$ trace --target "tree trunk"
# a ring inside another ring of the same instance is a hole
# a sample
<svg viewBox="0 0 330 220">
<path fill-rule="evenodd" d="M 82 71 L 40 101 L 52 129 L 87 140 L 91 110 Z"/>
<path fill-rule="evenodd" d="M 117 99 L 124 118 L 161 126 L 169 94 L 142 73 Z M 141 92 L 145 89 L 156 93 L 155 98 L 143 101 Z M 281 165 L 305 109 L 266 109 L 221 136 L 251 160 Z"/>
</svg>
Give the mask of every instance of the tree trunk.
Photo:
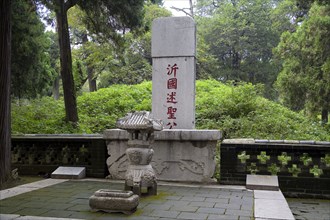
<svg viewBox="0 0 330 220">
<path fill-rule="evenodd" d="M 89 87 L 89 91 L 92 92 L 97 91 L 96 79 L 94 78 L 92 69 L 89 67 L 87 67 L 88 77 Z"/>
<path fill-rule="evenodd" d="M 96 91 L 97 90 L 96 79 L 94 77 L 93 70 L 88 64 L 86 65 L 87 71 L 88 76 L 87 77 L 89 85 L 89 91 L 92 92 Z M 84 46 L 87 42 L 88 44 L 88 37 L 87 32 L 85 32 L 82 37 L 82 43 Z M 84 51 L 84 57 L 85 59 L 88 57 L 88 53 L 85 49 Z"/>
<path fill-rule="evenodd" d="M 324 124 L 324 125 L 328 123 L 328 110 L 324 108 L 322 110 L 321 116 L 322 124 Z"/>
<path fill-rule="evenodd" d="M 11 135 L 10 112 L 10 85 L 11 63 L 11 28 L 10 24 L 11 0 L 1 0 L 0 7 L 0 60 L 0 186 L 9 179 L 11 171 Z"/>
<path fill-rule="evenodd" d="M 59 90 L 60 84 L 60 76 L 58 75 L 54 81 L 53 83 L 53 87 L 52 94 L 53 92 L 53 97 L 55 100 L 59 100 L 60 94 Z"/>
<path fill-rule="evenodd" d="M 191 17 L 194 18 L 193 4 L 192 0 L 189 0 L 189 6 Z"/>
<path fill-rule="evenodd" d="M 63 86 L 63 90 L 65 106 L 66 116 L 66 121 L 72 122 L 73 124 L 77 124 L 78 120 L 78 116 L 76 99 L 76 95 L 73 76 L 72 71 L 72 61 L 70 43 L 67 15 L 67 9 L 65 6 L 64 0 L 57 0 L 58 3 L 56 13 L 57 25 L 59 40 L 60 54 L 61 74 Z"/>
</svg>

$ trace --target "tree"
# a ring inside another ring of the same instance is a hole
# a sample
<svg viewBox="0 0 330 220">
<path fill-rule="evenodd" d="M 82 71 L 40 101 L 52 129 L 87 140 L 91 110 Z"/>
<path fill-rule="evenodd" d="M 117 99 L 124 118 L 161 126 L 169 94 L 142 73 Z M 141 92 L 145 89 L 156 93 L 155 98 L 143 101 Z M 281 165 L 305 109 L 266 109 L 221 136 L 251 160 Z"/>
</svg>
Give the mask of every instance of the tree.
<svg viewBox="0 0 330 220">
<path fill-rule="evenodd" d="M 10 85 L 11 63 L 11 27 L 10 23 L 11 17 L 11 0 L 1 0 L 0 3 L 0 43 L 0 186 L 9 179 L 11 171 L 11 136 L 10 113 Z"/>
<path fill-rule="evenodd" d="M 283 103 L 295 110 L 306 109 L 311 115 L 315 116 L 321 113 L 322 120 L 323 124 L 328 122 L 328 113 L 330 110 L 330 25 L 330 5 L 321 5 L 314 3 L 309 11 L 308 16 L 294 33 L 286 32 L 282 34 L 281 41 L 274 52 L 283 60 L 283 68 L 279 75 L 276 83 Z"/>
<path fill-rule="evenodd" d="M 266 85 L 266 96 L 272 97 L 272 84 L 276 79 L 277 71 L 272 60 L 272 48 L 278 44 L 279 36 L 272 29 L 272 23 L 270 17 L 270 13 L 273 8 L 272 1 L 268 0 L 267 1 L 259 0 L 254 1 L 244 0 L 230 1 L 218 1 L 216 7 L 206 8 L 204 14 L 208 11 L 215 11 L 212 17 L 208 16 L 197 19 L 199 27 L 198 35 L 204 38 L 202 42 L 207 42 L 207 51 L 205 54 L 209 53 L 217 59 L 219 69 L 211 74 L 214 78 L 224 80 L 234 80 L 250 82 L 255 84 L 262 83 Z"/>
<path fill-rule="evenodd" d="M 72 7 L 77 4 L 87 13 L 89 24 L 89 28 L 94 30 L 94 33 L 109 37 L 118 37 L 117 31 L 121 30 L 125 31 L 127 27 L 133 27 L 139 24 L 142 11 L 143 0 L 134 1 L 126 0 L 110 0 L 112 1 L 102 0 L 89 1 L 79 0 L 41 0 L 45 6 L 56 14 L 57 29 L 59 40 L 60 53 L 61 73 L 63 87 L 65 108 L 66 112 L 66 120 L 75 124 L 78 122 L 78 116 L 74 81 L 72 71 L 72 60 L 70 40 L 67 11 Z"/>
<path fill-rule="evenodd" d="M 36 8 L 32 0 L 13 0 L 12 3 L 12 52 L 11 79 L 12 83 L 11 90 L 12 95 L 17 98 L 34 98 L 38 96 L 49 95 L 51 92 L 51 87 L 54 77 L 54 70 L 51 66 L 50 56 L 49 53 L 50 39 L 44 31 L 44 26 L 39 17 L 36 11 Z"/>
<path fill-rule="evenodd" d="M 49 54 L 50 56 L 50 62 L 51 70 L 53 71 L 52 76 L 54 76 L 54 79 L 52 89 L 52 94 L 55 100 L 58 100 L 60 96 L 60 63 L 59 48 L 57 35 L 55 32 L 51 31 L 47 31 L 46 33 L 50 42 Z"/>
<path fill-rule="evenodd" d="M 92 29 L 88 30 L 88 41 L 84 40 L 87 33 L 84 24 L 84 20 L 88 24 L 89 17 L 84 13 L 76 8 L 70 9 L 69 22 L 70 30 L 74 29 L 74 42 L 78 46 L 73 50 L 74 66 L 74 72 L 75 82 L 81 82 L 76 86 L 78 89 L 84 84 L 88 77 L 91 69 L 94 80 L 99 79 L 98 87 L 107 87 L 112 84 L 136 84 L 146 80 L 151 80 L 151 24 L 154 19 L 160 17 L 171 16 L 171 13 L 167 10 L 149 2 L 144 5 L 144 16 L 141 23 L 141 26 L 133 31 L 125 31 L 117 41 L 106 39 L 101 35 L 95 34 L 97 31 Z"/>
</svg>

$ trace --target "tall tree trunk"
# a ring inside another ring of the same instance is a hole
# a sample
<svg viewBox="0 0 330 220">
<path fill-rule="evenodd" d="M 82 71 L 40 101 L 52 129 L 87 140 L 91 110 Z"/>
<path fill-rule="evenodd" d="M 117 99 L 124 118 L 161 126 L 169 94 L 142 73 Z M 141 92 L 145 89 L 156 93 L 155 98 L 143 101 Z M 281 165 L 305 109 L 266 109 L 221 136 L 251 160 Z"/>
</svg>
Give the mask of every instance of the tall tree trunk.
<svg viewBox="0 0 330 220">
<path fill-rule="evenodd" d="M 322 110 L 321 116 L 322 124 L 324 124 L 324 125 L 328 123 L 328 110 L 324 108 Z"/>
<path fill-rule="evenodd" d="M 69 31 L 68 27 L 67 12 L 68 8 L 65 5 L 64 0 L 57 0 L 58 3 L 56 11 L 56 15 L 58 32 L 59 40 L 60 54 L 61 74 L 63 86 L 64 99 L 65 105 L 66 116 L 66 120 L 73 123 L 73 124 L 77 124 L 78 120 L 78 116 L 76 99 L 76 95 L 73 76 L 72 71 L 72 61 L 70 43 Z"/>
<path fill-rule="evenodd" d="M 89 67 L 87 67 L 88 76 L 89 90 L 91 92 L 97 91 L 96 78 L 95 80 L 94 75 L 92 69 Z"/>
<path fill-rule="evenodd" d="M 11 135 L 10 112 L 10 85 L 11 63 L 11 28 L 10 24 L 11 4 L 11 0 L 1 0 L 0 7 L 0 60 L 0 185 L 7 181 L 10 176 L 11 170 Z"/>
<path fill-rule="evenodd" d="M 86 65 L 87 71 L 88 76 L 87 77 L 89 85 L 89 91 L 92 92 L 96 91 L 97 89 L 96 83 L 96 79 L 94 77 L 93 70 L 88 64 Z M 83 45 L 87 43 L 88 43 L 88 37 L 87 32 L 85 32 L 82 37 L 82 43 Z M 84 58 L 86 59 L 88 56 L 89 55 L 87 51 L 85 49 L 84 52 Z"/>
<path fill-rule="evenodd" d="M 189 0 L 189 5 L 191 17 L 194 18 L 193 4 L 192 0 Z"/>
<path fill-rule="evenodd" d="M 53 90 L 52 88 L 53 97 L 55 100 L 59 100 L 60 94 L 59 90 L 60 84 L 60 76 L 58 76 L 60 75 L 56 76 L 56 78 L 53 83 Z"/>
</svg>

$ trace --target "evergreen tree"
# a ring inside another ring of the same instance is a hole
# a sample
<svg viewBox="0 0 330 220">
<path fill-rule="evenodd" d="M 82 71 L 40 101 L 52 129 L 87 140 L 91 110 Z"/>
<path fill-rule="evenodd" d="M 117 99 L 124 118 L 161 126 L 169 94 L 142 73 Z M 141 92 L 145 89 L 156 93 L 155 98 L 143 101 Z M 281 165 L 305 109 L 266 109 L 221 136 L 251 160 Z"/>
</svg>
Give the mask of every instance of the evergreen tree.
<svg viewBox="0 0 330 220">
<path fill-rule="evenodd" d="M 96 0 L 92 1 L 82 0 L 39 0 L 50 10 L 56 13 L 57 30 L 59 39 L 60 54 L 61 70 L 61 74 L 63 86 L 65 108 L 66 112 L 66 120 L 76 125 L 78 121 L 78 115 L 76 97 L 74 81 L 72 71 L 72 60 L 70 38 L 67 13 L 70 8 L 78 4 L 87 15 L 88 29 L 93 30 L 93 33 L 104 36 L 106 38 L 112 38 L 110 39 L 118 38 L 118 31 L 122 31 L 125 32 L 127 28 L 130 28 L 139 25 L 142 15 L 142 8 L 144 1 L 142 0 L 135 1 L 125 0 Z"/>
<path fill-rule="evenodd" d="M 244 81 L 254 83 L 262 83 L 266 85 L 266 95 L 270 98 L 272 94 L 271 88 L 273 83 L 276 79 L 277 71 L 272 60 L 272 48 L 278 44 L 279 40 L 278 34 L 272 30 L 272 22 L 270 18 L 271 11 L 273 10 L 273 2 L 269 0 L 258 0 L 254 1 L 248 0 L 238 0 L 234 1 L 219 1 L 216 6 L 212 5 L 214 7 L 203 9 L 206 11 L 215 11 L 212 17 L 208 16 L 200 18 L 198 21 L 199 26 L 198 31 L 199 36 L 204 38 L 202 42 L 206 43 L 206 54 L 211 54 L 216 60 L 219 68 L 210 74 L 215 78 L 221 80 L 233 80 Z"/>
<path fill-rule="evenodd" d="M 49 95 L 51 91 L 51 87 L 54 77 L 54 71 L 50 65 L 50 57 L 49 52 L 50 40 L 44 32 L 44 26 L 39 17 L 36 11 L 36 8 L 32 1 L 26 0 L 13 0 L 12 3 L 12 79 L 12 87 L 11 92 L 14 97 L 21 98 L 34 98 L 38 96 Z"/>
<path fill-rule="evenodd" d="M 277 80 L 277 84 L 283 103 L 295 110 L 305 109 L 310 114 L 315 116 L 321 113 L 323 122 L 328 123 L 328 113 L 330 110 L 330 25 L 330 5 L 321 5 L 314 3 L 309 12 L 307 17 L 294 33 L 286 32 L 282 35 L 281 41 L 275 51 L 278 56 L 283 60 L 283 70 L 281 71 Z"/>
</svg>

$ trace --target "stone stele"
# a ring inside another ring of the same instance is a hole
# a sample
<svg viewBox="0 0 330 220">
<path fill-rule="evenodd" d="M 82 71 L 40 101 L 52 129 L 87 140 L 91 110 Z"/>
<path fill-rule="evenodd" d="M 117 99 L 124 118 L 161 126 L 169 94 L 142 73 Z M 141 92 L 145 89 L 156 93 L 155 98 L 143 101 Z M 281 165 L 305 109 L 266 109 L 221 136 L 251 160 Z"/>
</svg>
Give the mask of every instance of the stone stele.
<svg viewBox="0 0 330 220">
<path fill-rule="evenodd" d="M 168 17 L 164 18 L 159 18 L 154 20 L 152 26 L 152 61 L 153 65 L 152 78 L 152 112 L 155 118 L 162 120 L 166 129 L 191 129 L 195 128 L 195 89 L 196 67 L 196 25 L 193 19 L 189 17 Z"/>
</svg>

